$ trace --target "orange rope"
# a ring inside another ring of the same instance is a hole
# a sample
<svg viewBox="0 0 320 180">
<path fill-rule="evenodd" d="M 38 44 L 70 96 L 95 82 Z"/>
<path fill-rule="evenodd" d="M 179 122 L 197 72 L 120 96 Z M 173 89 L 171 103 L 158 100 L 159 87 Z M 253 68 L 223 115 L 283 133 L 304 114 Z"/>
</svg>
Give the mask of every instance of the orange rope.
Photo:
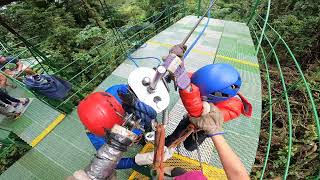
<svg viewBox="0 0 320 180">
<path fill-rule="evenodd" d="M 164 178 L 164 162 L 163 164 L 164 156 L 165 136 L 165 132 L 164 125 L 162 124 L 156 125 L 155 149 L 154 158 L 154 168 L 156 171 L 158 176 L 158 180 L 163 180 Z M 173 148 L 178 146 L 181 143 L 189 136 L 194 132 L 195 132 L 195 126 L 192 124 L 190 124 L 180 135 L 178 139 L 177 139 L 171 144 L 169 148 Z"/>
<path fill-rule="evenodd" d="M 193 124 L 189 124 L 191 125 L 188 125 L 187 129 L 186 129 L 180 133 L 179 138 L 176 139 L 170 146 L 170 148 L 174 148 L 178 146 L 181 143 L 186 140 L 186 138 L 190 136 L 194 131 L 195 133 L 195 126 Z"/>
<path fill-rule="evenodd" d="M 165 136 L 165 132 L 164 125 L 162 124 L 158 124 L 156 128 L 156 133 L 155 146 L 156 150 L 154 154 L 154 167 L 156 171 L 158 176 L 158 180 L 163 180 L 164 178 L 164 167 L 163 163 L 164 157 Z"/>
</svg>

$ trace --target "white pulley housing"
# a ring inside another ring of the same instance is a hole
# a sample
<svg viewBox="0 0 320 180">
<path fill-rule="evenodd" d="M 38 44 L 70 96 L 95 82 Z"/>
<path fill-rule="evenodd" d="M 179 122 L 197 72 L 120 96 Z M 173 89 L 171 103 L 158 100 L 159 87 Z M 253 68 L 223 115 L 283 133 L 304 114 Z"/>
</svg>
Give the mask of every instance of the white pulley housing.
<svg viewBox="0 0 320 180">
<path fill-rule="evenodd" d="M 145 79 L 148 79 L 152 81 L 155 76 L 156 72 L 156 71 L 150 68 L 144 67 L 140 67 L 131 72 L 128 78 L 128 84 L 140 101 L 141 101 L 155 109 L 158 114 L 168 107 L 170 101 L 170 97 L 167 89 L 163 81 L 162 80 L 158 81 L 156 87 L 152 92 L 148 91 L 149 85 L 143 83 Z"/>
</svg>

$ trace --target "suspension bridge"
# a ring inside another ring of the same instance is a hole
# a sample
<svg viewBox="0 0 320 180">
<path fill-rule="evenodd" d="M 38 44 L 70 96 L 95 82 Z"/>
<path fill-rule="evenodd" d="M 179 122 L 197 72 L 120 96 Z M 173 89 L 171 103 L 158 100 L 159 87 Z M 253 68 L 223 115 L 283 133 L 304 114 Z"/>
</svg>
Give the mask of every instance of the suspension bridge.
<svg viewBox="0 0 320 180">
<path fill-rule="evenodd" d="M 272 105 L 273 101 L 268 64 L 268 60 L 273 56 L 276 62 L 288 115 L 288 151 L 286 157 L 286 166 L 283 170 L 283 176 L 285 180 L 290 169 L 290 162 L 292 147 L 292 118 L 289 99 L 290 97 L 288 85 L 284 79 L 283 70 L 277 54 L 277 47 L 282 44 L 295 64 L 307 94 L 317 127 L 318 139 L 320 130 L 316 107 L 308 84 L 296 58 L 285 41 L 280 35 L 268 22 L 271 6 L 271 0 L 269 0 L 263 16 L 255 12 L 260 1 L 258 0 L 252 6 L 252 12 L 245 22 L 236 22 L 210 18 L 208 26 L 186 60 L 186 67 L 188 71 L 195 71 L 205 65 L 213 63 L 227 63 L 232 65 L 240 72 L 243 83 L 240 91 L 247 97 L 253 106 L 253 115 L 251 119 L 242 116 L 235 120 L 224 124 L 225 138 L 244 164 L 247 171 L 250 172 L 254 163 L 259 140 L 262 108 L 261 69 L 266 72 L 268 92 L 269 120 L 270 124 L 268 146 L 265 156 L 265 161 L 261 177 L 263 179 L 268 160 L 270 149 L 272 130 Z M 72 93 L 62 101 L 52 103 L 36 93 L 27 89 L 22 83 L 15 79 L 10 77 L 11 81 L 19 86 L 15 89 L 10 89 L 9 94 L 15 97 L 30 97 L 35 99 L 24 114 L 17 121 L 1 117 L 1 141 L 7 140 L 9 132 L 13 132 L 33 148 L 18 160 L 0 176 L 0 179 L 63 179 L 77 170 L 82 169 L 88 164 L 95 153 L 94 149 L 86 135 L 86 131 L 79 119 L 76 111 L 76 107 L 72 107 L 70 111 L 65 111 L 63 107 L 75 98 L 84 98 L 78 95 L 94 82 L 109 67 L 107 66 L 99 72 L 94 73 L 92 79 L 81 87 L 74 85 Z M 160 58 L 168 53 L 169 49 L 174 45 L 181 42 L 193 26 L 199 17 L 185 14 L 183 1 L 172 7 L 168 7 L 161 12 L 145 20 L 154 25 L 162 24 L 155 30 L 146 34 L 148 27 L 145 27 L 133 35 L 125 38 L 121 32 L 114 30 L 115 39 L 111 41 L 124 40 L 108 52 L 99 52 L 109 43 L 103 43 L 93 49 L 100 53 L 86 68 L 68 79 L 71 82 L 99 62 L 107 62 L 108 54 L 120 48 L 123 54 L 115 60 L 122 63 L 92 91 L 103 91 L 112 85 L 126 83 L 129 73 L 139 66 L 154 68 L 159 62 L 155 59 L 148 59 L 140 57 L 155 57 Z M 34 58 L 28 65 L 34 65 L 39 73 L 55 74 L 73 67 L 79 59 L 72 60 L 67 66 L 61 67 L 57 72 L 44 64 L 50 57 L 38 50 L 36 45 L 31 44 L 29 39 L 24 38 L 16 31 L 3 22 L 0 24 L 12 33 L 27 47 L 19 52 L 13 51 L 5 42 L 1 42 L 1 51 L 19 58 L 25 54 Z M 206 141 L 200 146 L 204 173 L 210 179 L 226 179 L 218 154 L 211 142 Z M 169 123 L 166 128 L 166 134 L 170 134 L 175 128 L 186 112 L 179 97 L 173 86 L 170 87 Z M 179 166 L 189 170 L 200 170 L 199 161 L 197 152 L 190 152 L 181 147 L 178 154 L 166 162 L 166 166 Z M 117 170 L 118 179 L 142 179 L 147 177 L 133 170 Z M 141 151 L 150 151 L 150 145 L 143 146 L 135 145 L 124 155 L 131 157 Z M 208 19 L 204 18 L 187 43 L 188 47 L 197 37 L 205 26 Z M 277 37 L 275 41 L 268 36 L 267 31 Z M 138 40 L 139 48 L 131 42 Z M 1 151 L 5 151 L 7 147 L 3 146 Z"/>
</svg>

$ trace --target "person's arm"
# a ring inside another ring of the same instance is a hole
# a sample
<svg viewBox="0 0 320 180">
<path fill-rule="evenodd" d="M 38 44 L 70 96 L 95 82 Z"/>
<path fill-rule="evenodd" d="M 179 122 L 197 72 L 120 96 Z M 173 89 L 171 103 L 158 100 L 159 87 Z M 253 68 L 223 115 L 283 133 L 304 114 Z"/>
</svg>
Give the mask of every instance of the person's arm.
<svg viewBox="0 0 320 180">
<path fill-rule="evenodd" d="M 222 164 L 226 174 L 229 180 L 234 180 L 232 179 L 241 180 L 245 180 L 250 179 L 248 175 L 244 166 L 237 155 L 235 154 L 231 148 L 226 142 L 223 136 L 222 135 L 212 136 L 211 138 L 215 146 L 220 158 L 220 160 Z"/>
<path fill-rule="evenodd" d="M 203 109 L 203 104 L 202 102 L 200 93 L 199 88 L 192 84 L 190 84 L 187 89 L 182 90 L 181 88 L 179 91 L 179 93 L 183 104 L 189 115 L 189 116 L 193 117 L 197 117 L 201 116 Z"/>
<path fill-rule="evenodd" d="M 224 119 L 223 114 L 217 107 L 212 104 L 207 103 L 210 107 L 210 113 L 204 114 L 198 118 L 190 117 L 190 121 L 199 129 L 204 130 L 208 136 L 210 136 L 218 152 L 221 161 L 228 178 L 232 180 L 234 179 L 241 180 L 246 179 L 250 179 L 242 163 L 235 153 L 232 150 L 221 135 L 216 135 L 220 132 L 222 132 L 222 127 Z"/>
</svg>

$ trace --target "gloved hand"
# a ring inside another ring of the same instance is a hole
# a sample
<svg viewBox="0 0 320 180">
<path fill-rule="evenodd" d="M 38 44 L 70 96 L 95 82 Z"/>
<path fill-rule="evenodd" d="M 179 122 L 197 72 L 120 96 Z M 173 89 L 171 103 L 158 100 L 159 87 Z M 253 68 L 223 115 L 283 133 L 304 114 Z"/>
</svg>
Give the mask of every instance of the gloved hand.
<svg viewBox="0 0 320 180">
<path fill-rule="evenodd" d="M 169 53 L 171 53 L 175 54 L 182 59 L 183 59 L 184 54 L 187 49 L 187 46 L 185 45 L 181 46 L 183 45 L 179 44 L 178 45 L 174 45 L 169 51 Z"/>
<path fill-rule="evenodd" d="M 154 151 L 147 153 L 140 153 L 135 156 L 135 161 L 137 165 L 148 165 L 153 163 Z M 174 148 L 167 148 L 165 145 L 164 150 L 164 160 L 163 160 L 164 162 L 172 157 L 174 152 Z"/>
<path fill-rule="evenodd" d="M 185 52 L 187 48 L 187 45 L 186 47 L 179 44 L 172 47 L 169 52 L 170 54 L 166 57 L 163 58 L 164 63 L 162 64 L 170 73 L 169 77 L 170 79 L 175 81 L 175 85 L 179 87 L 180 89 L 184 89 L 187 88 L 190 83 L 190 79 L 188 75 L 187 76 L 187 72 L 185 69 L 183 57 Z"/>
<path fill-rule="evenodd" d="M 223 114 L 220 111 L 217 107 L 212 104 L 206 103 L 208 102 L 204 102 L 204 109 L 208 109 L 206 107 L 210 106 L 210 112 L 208 113 L 204 113 L 199 117 L 198 118 L 194 117 L 190 117 L 190 122 L 191 122 L 198 128 L 205 131 L 209 137 L 219 132 L 222 132 L 222 127 L 224 120 Z"/>
</svg>

